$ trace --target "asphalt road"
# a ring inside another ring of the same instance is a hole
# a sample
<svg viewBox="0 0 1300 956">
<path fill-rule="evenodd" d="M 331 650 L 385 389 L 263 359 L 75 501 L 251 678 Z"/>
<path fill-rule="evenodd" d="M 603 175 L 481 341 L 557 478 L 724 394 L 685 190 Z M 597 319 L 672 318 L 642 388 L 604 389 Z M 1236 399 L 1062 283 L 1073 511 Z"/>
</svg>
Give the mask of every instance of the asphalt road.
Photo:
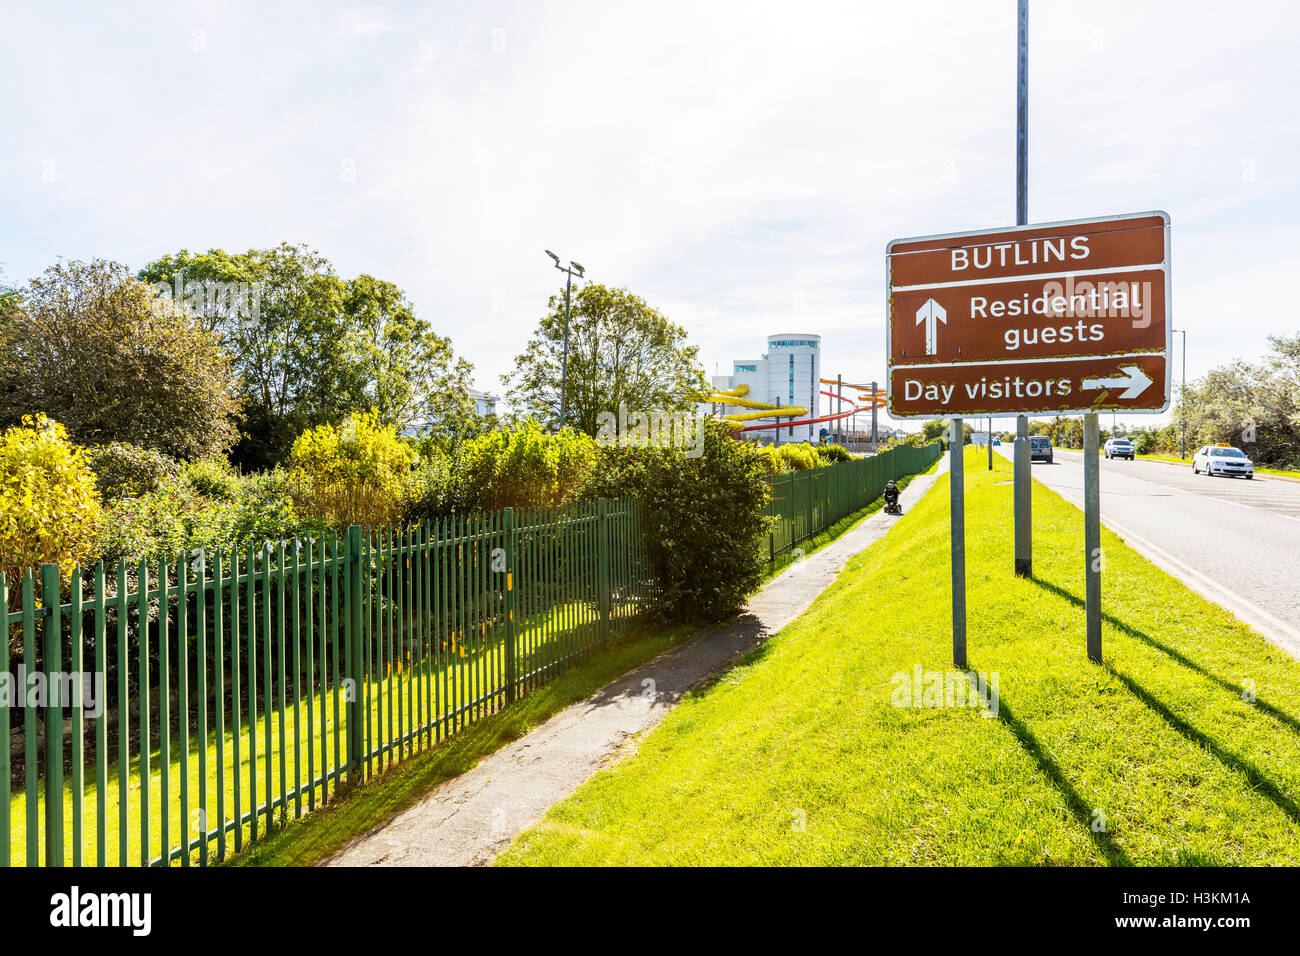
<svg viewBox="0 0 1300 956">
<path fill-rule="evenodd" d="M 1148 461 L 1104 460 L 1100 461 L 1101 520 L 1148 558 L 1300 658 L 1300 482 L 1258 476 L 1253 479 L 1193 476 L 1190 466 Z M 1054 464 L 1033 463 L 1033 477 L 1081 508 L 1083 499 L 1083 453 L 1056 449 Z M 997 449 L 1010 458 L 1012 445 L 1005 443 Z"/>
</svg>

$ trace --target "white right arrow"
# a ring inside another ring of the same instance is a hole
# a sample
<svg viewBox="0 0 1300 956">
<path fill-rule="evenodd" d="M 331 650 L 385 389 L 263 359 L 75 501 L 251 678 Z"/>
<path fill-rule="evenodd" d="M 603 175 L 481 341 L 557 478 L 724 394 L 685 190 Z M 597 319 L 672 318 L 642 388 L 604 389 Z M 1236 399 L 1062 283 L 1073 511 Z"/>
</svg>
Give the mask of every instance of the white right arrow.
<svg viewBox="0 0 1300 956">
<path fill-rule="evenodd" d="M 1086 390 L 1121 388 L 1125 389 L 1118 397 L 1125 399 L 1135 398 L 1154 382 L 1140 367 L 1134 365 L 1120 366 L 1121 377 L 1084 379 L 1081 383 L 1081 389 Z"/>
<path fill-rule="evenodd" d="M 932 355 L 937 354 L 937 321 L 946 324 L 946 310 L 932 298 L 928 298 L 916 314 L 916 324 L 925 323 L 925 329 L 926 345 L 925 354 Z"/>
</svg>

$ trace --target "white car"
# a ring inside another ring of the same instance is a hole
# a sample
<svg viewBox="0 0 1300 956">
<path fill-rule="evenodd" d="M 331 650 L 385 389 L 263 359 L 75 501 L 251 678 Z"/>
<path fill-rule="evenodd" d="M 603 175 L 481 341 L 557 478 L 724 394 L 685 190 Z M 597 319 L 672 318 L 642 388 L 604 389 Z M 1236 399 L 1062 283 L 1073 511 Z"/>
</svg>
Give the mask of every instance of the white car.
<svg viewBox="0 0 1300 956">
<path fill-rule="evenodd" d="M 1135 457 L 1135 445 L 1127 438 L 1112 438 L 1107 440 L 1104 446 L 1104 457 L 1108 459 L 1115 458 L 1126 458 L 1132 461 Z"/>
<path fill-rule="evenodd" d="M 1233 476 L 1241 476 L 1248 479 L 1253 478 L 1253 462 L 1239 449 L 1226 445 L 1204 446 L 1196 452 L 1193 459 L 1193 474 Z"/>
</svg>

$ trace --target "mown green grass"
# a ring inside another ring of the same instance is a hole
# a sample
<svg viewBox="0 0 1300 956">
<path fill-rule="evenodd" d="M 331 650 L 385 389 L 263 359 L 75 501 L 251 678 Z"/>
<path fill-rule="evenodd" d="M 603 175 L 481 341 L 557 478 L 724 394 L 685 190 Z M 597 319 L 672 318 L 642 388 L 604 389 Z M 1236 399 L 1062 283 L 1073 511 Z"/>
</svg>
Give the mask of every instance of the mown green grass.
<svg viewBox="0 0 1300 956">
<path fill-rule="evenodd" d="M 1147 562 L 1104 528 L 1104 666 L 1086 660 L 1082 601 L 1084 560 L 1081 512 L 1038 484 L 1034 488 L 1034 579 L 1013 575 L 1010 465 L 1000 458 L 988 473 L 981 449 L 967 452 L 969 667 L 999 675 L 998 716 L 986 718 L 977 708 L 893 706 L 894 674 L 951 670 L 947 477 L 878 543 L 857 557 L 805 615 L 707 688 L 687 696 L 626 762 L 599 774 L 518 839 L 499 861 L 504 864 L 1295 864 L 1300 862 L 1300 664 Z M 1242 699 L 1246 680 L 1257 700 Z"/>
</svg>

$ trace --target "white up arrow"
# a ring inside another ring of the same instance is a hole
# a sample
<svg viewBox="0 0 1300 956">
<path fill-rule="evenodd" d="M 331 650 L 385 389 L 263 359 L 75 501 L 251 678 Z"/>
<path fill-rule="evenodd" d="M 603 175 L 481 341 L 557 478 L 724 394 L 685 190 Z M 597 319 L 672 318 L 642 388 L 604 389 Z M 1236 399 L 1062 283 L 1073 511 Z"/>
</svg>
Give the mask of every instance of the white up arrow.
<svg viewBox="0 0 1300 956">
<path fill-rule="evenodd" d="M 1117 397 L 1125 399 L 1135 398 L 1154 382 L 1140 367 L 1134 365 L 1120 366 L 1121 376 L 1108 378 L 1086 378 L 1081 383 L 1081 389 L 1086 390 L 1121 388 L 1125 390 Z"/>
<path fill-rule="evenodd" d="M 916 313 L 916 324 L 925 323 L 925 335 L 926 343 L 925 354 L 932 355 L 937 354 L 937 321 L 946 324 L 946 310 L 936 302 L 933 298 L 929 298 Z"/>
</svg>

